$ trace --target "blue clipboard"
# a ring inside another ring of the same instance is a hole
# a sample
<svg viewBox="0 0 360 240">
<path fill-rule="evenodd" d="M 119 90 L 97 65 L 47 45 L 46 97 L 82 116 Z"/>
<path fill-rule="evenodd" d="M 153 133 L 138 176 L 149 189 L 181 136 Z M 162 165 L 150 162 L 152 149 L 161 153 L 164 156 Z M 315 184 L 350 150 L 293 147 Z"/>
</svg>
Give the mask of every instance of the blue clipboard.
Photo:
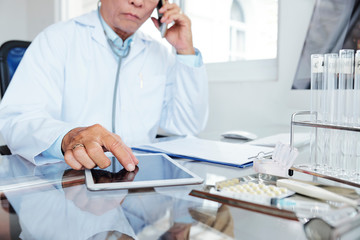
<svg viewBox="0 0 360 240">
<path fill-rule="evenodd" d="M 162 153 L 167 155 L 171 157 L 188 159 L 198 161 L 211 163 L 228 166 L 234 167 L 241 168 L 251 167 L 253 165 L 253 161 L 250 161 L 246 163 L 242 164 L 236 164 L 219 162 L 206 159 L 193 157 L 185 155 L 174 154 L 166 152 L 157 151 L 145 149 L 134 147 L 132 147 L 132 150 L 144 152 L 153 153 Z"/>
</svg>

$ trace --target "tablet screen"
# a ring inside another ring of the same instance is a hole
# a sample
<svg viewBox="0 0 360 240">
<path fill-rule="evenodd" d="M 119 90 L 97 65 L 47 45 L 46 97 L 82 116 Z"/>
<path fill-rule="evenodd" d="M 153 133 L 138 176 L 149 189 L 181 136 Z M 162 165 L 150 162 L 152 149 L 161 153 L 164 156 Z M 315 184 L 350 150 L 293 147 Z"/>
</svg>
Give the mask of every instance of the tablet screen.
<svg viewBox="0 0 360 240">
<path fill-rule="evenodd" d="M 86 170 L 86 180 L 88 188 L 92 190 L 111 189 L 131 188 L 150 187 L 175 185 L 179 185 L 201 183 L 203 179 L 201 179 L 165 155 L 161 154 L 145 154 L 143 155 L 136 155 L 139 161 L 139 162 L 134 171 L 129 172 L 122 167 L 122 166 L 114 157 L 110 158 L 112 161 L 112 165 L 105 169 L 96 168 L 91 170 Z"/>
<path fill-rule="evenodd" d="M 101 169 L 93 169 L 91 170 L 93 178 L 95 184 L 98 183 L 121 182 L 133 182 L 140 181 L 159 180 L 189 178 L 193 177 L 190 174 L 184 171 L 168 160 L 162 155 L 152 155 L 146 156 L 137 156 L 139 163 L 136 168 L 133 172 L 129 172 L 123 168 L 119 162 L 115 158 L 115 162 L 113 159 L 111 161 L 115 163 L 116 167 L 111 166 L 108 168 L 103 170 Z M 115 170 L 113 173 L 113 168 Z"/>
</svg>

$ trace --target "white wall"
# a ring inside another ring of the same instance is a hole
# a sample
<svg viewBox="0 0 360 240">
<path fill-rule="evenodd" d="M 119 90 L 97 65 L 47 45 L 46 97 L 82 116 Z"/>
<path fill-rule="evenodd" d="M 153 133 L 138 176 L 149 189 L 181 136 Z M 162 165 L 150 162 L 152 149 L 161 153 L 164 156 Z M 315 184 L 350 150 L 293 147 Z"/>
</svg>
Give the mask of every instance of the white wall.
<svg viewBox="0 0 360 240">
<path fill-rule="evenodd" d="M 31 40 L 42 30 L 46 27 L 54 23 L 55 21 L 55 1 L 53 0 L 27 0 L 27 9 L 28 13 L 27 18 L 27 35 L 30 40 Z"/>
<path fill-rule="evenodd" d="M 27 27 L 25 23 L 27 16 L 27 11 L 26 6 L 27 8 L 26 0 L 0 0 L 0 27 L 1 31 L 0 38 L 0 44 L 10 39 L 25 39 L 27 36 Z"/>
<path fill-rule="evenodd" d="M 278 81 L 253 82 L 249 81 L 241 82 L 216 82 L 210 81 L 210 112 L 208 125 L 201 136 L 211 138 L 218 135 L 224 131 L 234 129 L 241 129 L 255 132 L 260 136 L 264 136 L 289 129 L 290 123 L 290 118 L 292 113 L 299 110 L 308 110 L 310 106 L 310 95 L 309 91 L 301 90 L 291 90 L 292 82 L 296 71 L 297 65 L 301 52 L 314 5 L 316 0 L 280 0 L 279 21 L 278 70 Z"/>
<path fill-rule="evenodd" d="M 0 44 L 6 41 L 11 40 L 26 40 L 30 41 L 43 29 L 47 26 L 55 22 L 54 12 L 55 10 L 54 4 L 54 0 L 0 0 L 0 27 L 1 31 L 0 38 Z"/>
</svg>

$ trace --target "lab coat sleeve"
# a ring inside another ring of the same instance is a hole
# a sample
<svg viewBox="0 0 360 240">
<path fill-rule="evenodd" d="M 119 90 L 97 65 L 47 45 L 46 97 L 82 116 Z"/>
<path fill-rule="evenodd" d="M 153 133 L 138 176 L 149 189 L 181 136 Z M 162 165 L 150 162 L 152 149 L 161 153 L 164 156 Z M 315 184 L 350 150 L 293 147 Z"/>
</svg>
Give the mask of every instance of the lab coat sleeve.
<svg viewBox="0 0 360 240">
<path fill-rule="evenodd" d="M 179 61 L 185 64 L 186 64 L 191 67 L 199 67 L 203 64 L 202 61 L 202 57 L 199 51 L 196 51 L 195 55 L 182 55 L 178 54 L 176 55 Z"/>
<path fill-rule="evenodd" d="M 56 34 L 51 27 L 37 36 L 26 52 L 1 102 L 0 109 L 0 130 L 8 146 L 13 154 L 17 154 L 27 159 L 36 164 L 36 157 L 42 152 L 50 147 L 58 137 L 77 126 L 73 124 L 60 121 L 62 109 L 62 90 L 64 86 L 64 63 L 66 60 L 66 42 L 65 35 Z"/>
<path fill-rule="evenodd" d="M 160 126 L 164 130 L 170 133 L 180 135 L 196 135 L 205 128 L 208 116 L 208 81 L 205 67 L 203 63 L 197 64 L 200 66 L 190 66 L 177 58 L 175 58 L 175 64 L 168 70 L 166 87 Z M 196 48 L 196 54 L 202 56 Z"/>
</svg>

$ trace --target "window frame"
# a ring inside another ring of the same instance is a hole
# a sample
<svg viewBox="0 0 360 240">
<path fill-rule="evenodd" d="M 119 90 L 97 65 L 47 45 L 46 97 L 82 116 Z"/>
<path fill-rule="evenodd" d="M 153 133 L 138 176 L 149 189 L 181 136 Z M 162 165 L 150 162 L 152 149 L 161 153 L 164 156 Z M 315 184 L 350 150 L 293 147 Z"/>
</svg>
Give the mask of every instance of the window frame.
<svg viewBox="0 0 360 240">
<path fill-rule="evenodd" d="M 208 63 L 205 64 L 209 78 L 209 82 L 241 82 L 264 81 L 268 82 L 271 81 L 277 81 L 278 79 L 279 48 L 279 47 L 280 11 L 281 0 L 278 0 L 277 13 L 278 13 L 277 26 L 277 41 L 276 58 L 270 59 L 248 60 L 230 61 L 226 62 Z M 178 0 L 180 6 L 185 6 L 185 0 Z"/>
<path fill-rule="evenodd" d="M 229 62 L 209 63 L 205 64 L 209 78 L 209 82 L 232 82 L 255 81 L 277 81 L 278 77 L 278 58 L 274 59 L 250 60 L 233 61 Z"/>
</svg>

